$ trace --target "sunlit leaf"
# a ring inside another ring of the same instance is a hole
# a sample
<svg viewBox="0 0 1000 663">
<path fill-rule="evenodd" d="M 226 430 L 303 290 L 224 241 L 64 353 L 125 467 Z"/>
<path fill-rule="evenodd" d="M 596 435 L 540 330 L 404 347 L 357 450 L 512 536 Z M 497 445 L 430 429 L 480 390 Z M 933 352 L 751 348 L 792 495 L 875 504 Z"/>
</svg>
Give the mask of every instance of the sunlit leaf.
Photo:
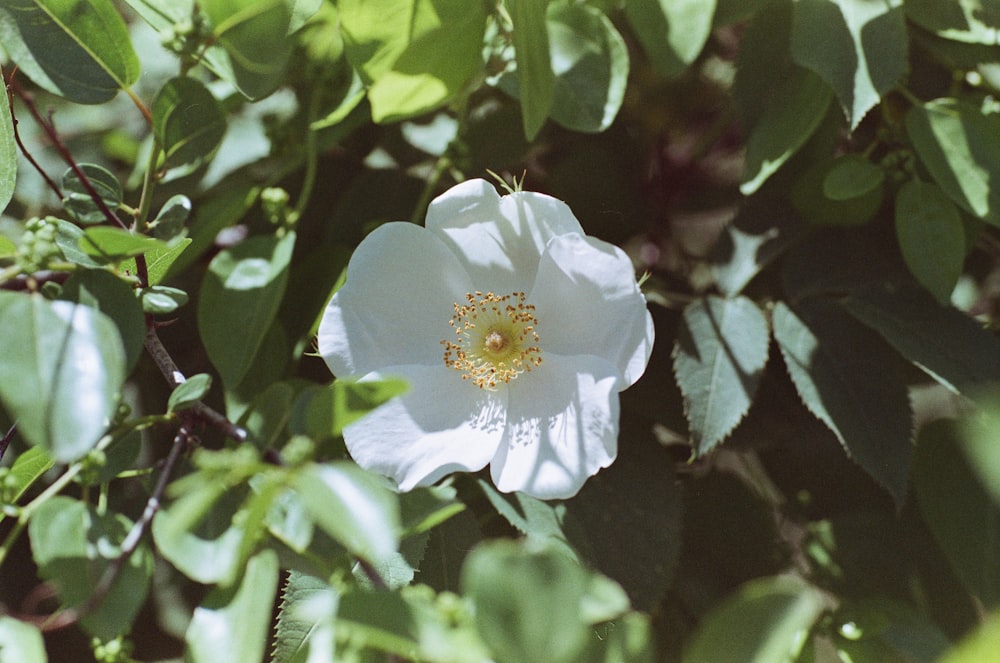
<svg viewBox="0 0 1000 663">
<path fill-rule="evenodd" d="M 480 635 L 492 650 L 497 663 L 517 663 L 527 661 L 544 661 L 554 663 L 571 663 L 585 646 L 589 629 L 579 609 L 587 588 L 587 576 L 583 568 L 562 554 L 552 551 L 531 551 L 511 541 L 497 540 L 480 546 L 469 555 L 462 570 L 462 591 L 475 603 L 475 617 Z"/>
<path fill-rule="evenodd" d="M 835 91 L 852 130 L 861 122 L 867 112 L 881 100 L 881 96 L 899 82 L 908 69 L 907 36 L 902 0 L 888 0 L 884 2 L 870 2 L 866 0 L 798 0 L 794 5 L 792 40 L 792 56 L 795 62 L 819 74 Z"/>
<path fill-rule="evenodd" d="M 134 51 L 125 23 L 110 0 L 1 0 L 0 5 L 0 42 L 19 68 L 41 87 L 76 103 L 89 104 L 103 103 L 114 97 L 119 89 L 129 88 L 139 78 L 140 64 Z"/>
<path fill-rule="evenodd" d="M 145 252 L 149 285 L 154 286 L 162 282 L 171 266 L 192 242 L 191 238 L 185 238 Z M 137 274 L 137 268 L 133 257 L 121 263 L 122 271 L 133 275 Z"/>
<path fill-rule="evenodd" d="M 987 660 L 1000 650 L 1000 612 L 993 612 L 974 628 L 972 632 L 964 636 L 961 641 L 941 658 L 937 663 L 980 663 Z"/>
<path fill-rule="evenodd" d="M 1000 143 L 994 139 L 1000 132 L 1000 113 L 986 114 L 978 107 L 968 102 L 945 98 L 914 106 L 906 113 L 905 124 L 918 156 L 939 186 L 960 207 L 994 225 L 1000 226 L 1000 190 L 995 186 L 1000 176 Z"/>
<path fill-rule="evenodd" d="M 191 376 L 184 382 L 177 386 L 171 394 L 168 401 L 168 412 L 174 412 L 186 409 L 190 407 L 205 397 L 211 387 L 212 381 L 211 375 L 203 373 Z"/>
<path fill-rule="evenodd" d="M 61 301 L 48 301 L 39 296 L 0 291 L 0 345 L 19 351 L 0 353 L 0 396 L 6 409 L 18 422 L 18 430 L 31 444 L 42 447 L 59 462 L 70 462 L 86 454 L 102 436 L 117 405 L 119 390 L 125 375 L 125 354 L 117 327 L 108 317 L 92 307 Z"/>
<path fill-rule="evenodd" d="M 596 133 L 607 129 L 616 117 L 623 101 L 629 70 L 628 52 L 624 41 L 609 19 L 598 10 L 582 4 L 557 3 L 550 5 L 547 15 L 547 27 L 551 52 L 552 70 L 555 76 L 551 117 L 563 126 L 576 131 Z"/>
<path fill-rule="evenodd" d="M 180 307 L 185 305 L 189 300 L 189 296 L 185 291 L 175 288 L 164 286 L 155 285 L 141 290 L 139 299 L 143 313 L 157 315 L 164 315 L 173 313 Z"/>
<path fill-rule="evenodd" d="M 19 455 L 10 467 L 11 486 L 9 486 L 11 503 L 15 503 L 33 483 L 44 475 L 48 470 L 54 466 L 55 462 L 41 447 L 32 447 Z"/>
<path fill-rule="evenodd" d="M 821 592 L 800 579 L 792 576 L 778 576 L 755 580 L 742 586 L 737 592 L 715 607 L 705 616 L 685 651 L 683 659 L 684 663 L 716 663 L 720 661 L 735 663 L 751 663 L 757 661 L 794 661 L 806 640 L 807 634 L 824 610 L 825 601 Z"/>
<path fill-rule="evenodd" d="M 662 76 L 673 77 L 684 71 L 700 54 L 712 31 L 716 0 L 631 0 L 626 5 L 626 15 L 629 21 L 652 64 Z"/>
<path fill-rule="evenodd" d="M 241 663 L 264 660 L 274 599 L 277 592 L 279 573 L 277 556 L 272 551 L 264 551 L 249 559 L 239 583 L 229 587 L 214 589 L 195 610 L 185 636 L 187 647 L 185 659 L 193 663 Z"/>
<path fill-rule="evenodd" d="M 834 302 L 812 299 L 797 304 L 794 309 L 781 302 L 774 308 L 773 321 L 774 334 L 795 387 L 807 408 L 831 429 L 851 457 L 901 504 L 905 498 L 912 447 L 912 416 L 905 384 L 894 359 L 878 336 L 855 320 Z"/>
<path fill-rule="evenodd" d="M 744 297 L 729 299 L 709 297 L 695 301 L 685 308 L 674 351 L 674 371 L 683 396 L 695 455 L 706 454 L 724 439 L 749 411 L 762 376 L 768 358 L 769 332 L 767 321 L 756 304 Z"/>
<path fill-rule="evenodd" d="M 139 234 L 135 234 L 121 228 L 109 226 L 94 226 L 86 229 L 79 241 L 79 245 L 85 254 L 106 262 L 118 262 L 127 258 L 153 251 L 166 249 L 166 245 L 162 241 Z"/>
<path fill-rule="evenodd" d="M 198 309 L 198 324 L 200 333 L 209 357 L 226 384 L 232 386 L 239 384 L 249 368 L 269 329 L 283 297 L 288 276 L 288 270 L 295 241 L 295 233 L 289 233 L 282 238 L 270 235 L 251 238 L 219 253 L 211 262 L 201 290 Z"/>
<path fill-rule="evenodd" d="M 157 215 L 151 223 L 155 237 L 162 240 L 170 240 L 180 234 L 192 210 L 192 203 L 187 196 L 179 194 L 173 196 L 164 203 Z M 185 242 L 190 244 L 190 239 Z"/>
<path fill-rule="evenodd" d="M 530 140 L 534 139 L 542 127 L 552 108 L 555 92 L 555 76 L 551 65 L 549 39 L 546 21 L 547 0 L 510 0 L 508 4 L 513 25 L 513 40 L 517 69 L 517 76 L 522 115 L 522 120 L 525 136 Z"/>
<path fill-rule="evenodd" d="M 126 361 L 125 366 L 126 374 L 131 373 L 142 353 L 146 330 L 145 320 L 133 288 L 119 278 L 104 270 L 79 269 L 64 283 L 59 299 L 93 307 L 110 318 L 116 325 L 122 340 Z"/>
<path fill-rule="evenodd" d="M 381 481 L 352 464 L 343 462 L 321 465 L 309 465 L 294 475 L 293 484 L 317 525 L 355 554 L 367 559 L 387 557 L 397 549 L 400 528 L 398 504 L 394 496 Z"/>
<path fill-rule="evenodd" d="M 61 602 L 68 607 L 80 607 L 86 604 L 108 568 L 120 552 L 120 545 L 133 524 L 122 514 L 100 513 L 92 506 L 67 497 L 56 496 L 43 504 L 29 522 L 29 533 L 33 556 L 42 576 L 58 587 Z M 82 622 L 89 633 L 105 642 L 129 630 L 146 598 L 152 575 L 152 555 L 143 543 L 138 549 L 127 559 L 105 598 L 93 610 L 82 615 Z"/>
<path fill-rule="evenodd" d="M 41 631 L 33 625 L 19 619 L 5 615 L 0 617 L 0 642 L 4 643 L 0 648 L 0 663 L 46 663 L 47 657 Z"/>
<path fill-rule="evenodd" d="M 388 68 L 376 76 L 368 92 L 373 118 L 376 122 L 391 122 L 423 113 L 441 105 L 459 93 L 462 89 L 482 67 L 481 53 L 486 22 L 485 5 L 464 0 L 436 0 L 432 2 L 417 0 L 415 9 L 426 16 L 426 23 L 409 34 L 407 43 Z"/>
<path fill-rule="evenodd" d="M 946 39 L 967 43 L 982 44 L 994 46 L 1000 44 L 1000 7 L 990 0 L 960 0 L 944 3 L 937 0 L 906 0 L 905 5 L 907 16 L 922 27 Z"/>
</svg>

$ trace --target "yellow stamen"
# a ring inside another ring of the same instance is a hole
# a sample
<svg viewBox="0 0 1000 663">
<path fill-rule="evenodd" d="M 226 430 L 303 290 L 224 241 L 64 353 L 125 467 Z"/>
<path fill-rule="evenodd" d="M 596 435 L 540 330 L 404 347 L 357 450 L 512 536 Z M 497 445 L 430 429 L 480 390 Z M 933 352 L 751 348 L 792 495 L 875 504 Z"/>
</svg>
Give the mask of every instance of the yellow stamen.
<svg viewBox="0 0 1000 663">
<path fill-rule="evenodd" d="M 445 365 L 463 373 L 462 380 L 470 380 L 481 389 L 494 389 L 501 383 L 508 383 L 519 375 L 541 364 L 541 350 L 538 345 L 539 337 L 535 330 L 538 323 L 534 313 L 534 306 L 525 303 L 525 293 L 520 292 L 499 296 L 491 292 L 478 292 L 466 294 L 466 304 L 454 304 L 455 313 L 450 322 L 457 336 L 455 341 L 442 340 Z"/>
</svg>

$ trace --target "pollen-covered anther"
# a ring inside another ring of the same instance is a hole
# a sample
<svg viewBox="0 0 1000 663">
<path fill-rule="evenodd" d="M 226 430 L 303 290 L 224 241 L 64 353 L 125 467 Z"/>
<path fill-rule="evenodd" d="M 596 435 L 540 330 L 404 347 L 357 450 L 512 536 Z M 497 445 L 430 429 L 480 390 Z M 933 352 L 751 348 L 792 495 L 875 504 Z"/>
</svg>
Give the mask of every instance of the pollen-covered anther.
<svg viewBox="0 0 1000 663">
<path fill-rule="evenodd" d="M 449 324 L 456 330 L 456 341 L 443 340 L 445 365 L 461 372 L 463 380 L 470 380 L 481 389 L 494 389 L 501 383 L 508 383 L 522 373 L 540 365 L 542 360 L 534 306 L 525 303 L 525 293 L 519 292 L 499 296 L 492 292 L 478 292 L 466 294 L 466 304 L 454 303 L 454 315 Z"/>
</svg>

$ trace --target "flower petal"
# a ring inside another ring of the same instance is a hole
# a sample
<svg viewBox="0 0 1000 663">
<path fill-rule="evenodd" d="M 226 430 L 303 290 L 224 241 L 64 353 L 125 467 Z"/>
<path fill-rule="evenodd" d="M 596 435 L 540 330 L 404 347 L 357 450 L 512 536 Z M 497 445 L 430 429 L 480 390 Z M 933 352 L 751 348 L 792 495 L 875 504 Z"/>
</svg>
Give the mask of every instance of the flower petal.
<svg viewBox="0 0 1000 663">
<path fill-rule="evenodd" d="M 343 434 L 348 450 L 361 467 L 393 478 L 404 492 L 421 485 L 430 485 L 446 475 L 458 471 L 477 471 L 485 466 L 495 454 L 503 436 L 506 413 L 507 390 L 487 391 L 481 390 L 462 380 L 459 374 L 442 366 L 403 365 L 391 367 L 365 376 L 361 381 L 383 379 L 390 376 L 402 377 L 410 382 L 410 391 L 385 403 L 344 429 Z"/>
<path fill-rule="evenodd" d="M 619 412 L 617 370 L 605 360 L 591 356 L 564 357 L 550 354 L 545 356 L 541 367 L 521 376 L 511 385 L 507 427 L 504 438 L 491 463 L 491 475 L 498 489 L 505 492 L 520 491 L 541 499 L 562 499 L 574 496 L 590 476 L 611 464 L 616 456 Z"/>
<path fill-rule="evenodd" d="M 318 350 L 335 375 L 341 377 L 364 374 L 388 365 L 419 364 L 443 366 L 443 351 L 440 342 L 454 334 L 449 325 L 456 302 L 464 302 L 464 296 L 473 289 L 470 278 L 454 254 L 438 237 L 422 228 L 408 223 L 388 223 L 376 229 L 362 241 L 349 262 L 346 282 L 330 301 L 324 314 L 318 331 Z"/>
<path fill-rule="evenodd" d="M 583 229 L 566 204 L 549 196 L 533 192 L 520 192 L 500 197 L 492 185 L 484 180 L 476 179 L 459 184 L 432 201 L 427 212 L 426 227 L 444 240 L 463 261 L 478 290 L 507 294 L 517 291 L 526 291 L 534 281 L 539 259 L 548 241 L 553 237 L 568 233 L 582 235 Z"/>
<path fill-rule="evenodd" d="M 535 285 L 528 297 L 528 302 L 536 307 L 543 357 L 550 352 L 565 356 L 582 355 L 595 355 L 609 361 L 619 369 L 620 391 L 634 383 L 643 373 L 648 362 L 654 339 L 652 318 L 646 308 L 645 299 L 637 285 L 631 261 L 621 249 L 595 238 L 565 234 L 550 241 L 541 259 Z"/>
</svg>

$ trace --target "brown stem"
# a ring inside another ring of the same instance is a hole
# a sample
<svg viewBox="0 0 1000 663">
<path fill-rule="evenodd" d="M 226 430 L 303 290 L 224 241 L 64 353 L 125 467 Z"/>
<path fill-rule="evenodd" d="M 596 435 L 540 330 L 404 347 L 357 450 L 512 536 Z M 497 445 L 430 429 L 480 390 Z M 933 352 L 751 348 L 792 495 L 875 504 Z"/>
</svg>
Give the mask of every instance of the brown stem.
<svg viewBox="0 0 1000 663">
<path fill-rule="evenodd" d="M 36 161 L 22 141 L 18 128 L 19 123 L 15 113 L 13 101 L 14 97 L 13 93 L 15 69 L 5 83 L 7 92 L 9 109 L 11 114 L 14 137 L 20 151 L 41 176 L 49 187 L 56 195 L 61 200 L 63 196 L 60 188 L 48 175 L 38 162 Z M 18 94 L 23 98 L 26 93 L 18 87 Z"/>
<path fill-rule="evenodd" d="M 155 325 L 147 323 L 145 346 L 147 351 L 170 386 L 174 389 L 186 380 L 185 376 L 179 369 L 158 337 Z M 238 442 L 245 442 L 248 435 L 246 430 L 232 423 L 224 416 L 203 403 L 198 402 L 188 411 L 197 418 L 217 429 Z"/>
</svg>

